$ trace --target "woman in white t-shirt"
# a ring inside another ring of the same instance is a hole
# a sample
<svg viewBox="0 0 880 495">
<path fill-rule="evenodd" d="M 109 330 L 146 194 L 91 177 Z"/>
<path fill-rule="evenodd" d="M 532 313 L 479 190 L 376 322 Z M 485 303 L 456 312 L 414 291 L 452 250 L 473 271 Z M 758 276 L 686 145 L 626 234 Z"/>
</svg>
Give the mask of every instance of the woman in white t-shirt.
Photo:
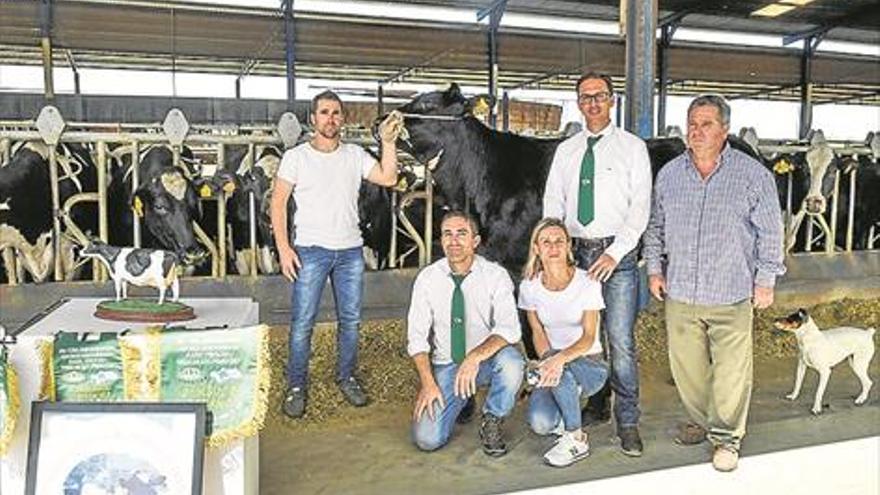
<svg viewBox="0 0 880 495">
<path fill-rule="evenodd" d="M 576 267 L 571 249 L 571 238 L 563 222 L 555 218 L 545 218 L 536 225 L 531 236 L 529 258 L 524 269 L 519 291 L 519 307 L 526 311 L 535 350 L 541 359 L 537 368 L 538 382 L 530 397 L 527 419 L 532 430 L 540 435 L 561 434 L 557 442 L 543 457 L 547 463 L 558 467 L 567 466 L 589 455 L 589 444 L 586 432 L 582 431 L 580 400 L 581 396 L 588 397 L 601 389 L 608 376 L 607 366 L 601 359 L 601 346 L 598 331 L 599 310 L 604 308 L 601 284 L 589 278 L 586 272 Z"/>
</svg>

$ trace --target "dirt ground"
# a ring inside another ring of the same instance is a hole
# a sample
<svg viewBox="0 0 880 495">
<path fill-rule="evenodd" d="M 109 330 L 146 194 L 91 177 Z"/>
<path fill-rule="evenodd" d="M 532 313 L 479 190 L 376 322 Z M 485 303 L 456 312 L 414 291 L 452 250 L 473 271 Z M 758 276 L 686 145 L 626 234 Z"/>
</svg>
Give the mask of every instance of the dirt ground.
<svg viewBox="0 0 880 495">
<path fill-rule="evenodd" d="M 273 328 L 271 349 L 276 363 L 268 421 L 260 436 L 260 492 L 265 495 L 299 493 L 461 494 L 496 493 L 595 479 L 706 461 L 709 455 L 707 446 L 680 448 L 671 442 L 677 424 L 685 419 L 668 370 L 661 307 L 653 307 L 642 313 L 637 328 L 640 357 L 643 457 L 635 459 L 624 456 L 613 442 L 613 424 L 589 428 L 593 452 L 591 457 L 563 470 L 544 466 L 541 457 L 552 441 L 532 434 L 523 422 L 524 399 L 504 425 L 510 454 L 497 460 L 485 456 L 479 447 L 477 420 L 457 428 L 449 445 L 431 454 L 419 452 L 409 440 L 409 423 L 417 379 L 405 351 L 405 331 L 402 321 L 392 320 L 366 323 L 362 332 L 360 374 L 373 401 L 367 408 L 353 408 L 343 401 L 332 380 L 335 357 L 335 335 L 332 325 L 319 325 L 314 340 L 309 407 L 305 418 L 294 422 L 281 415 L 279 408 L 283 386 L 282 365 L 286 360 L 286 328 Z M 817 383 L 815 372 L 808 373 L 800 399 L 791 403 L 782 397 L 791 390 L 797 350 L 794 338 L 771 332 L 769 321 L 793 308 L 778 308 L 755 315 L 755 382 L 748 433 L 743 445 L 744 456 L 796 447 L 880 435 L 880 393 L 874 388 L 866 406 L 855 407 L 851 400 L 859 391 L 858 382 L 845 364 L 837 367 L 832 375 L 824 400 L 830 407 L 818 418 L 808 412 Z M 880 328 L 880 299 L 866 300 L 844 300 L 809 308 L 821 328 L 844 324 Z M 880 358 L 875 355 L 869 372 L 876 384 L 880 377 Z"/>
</svg>

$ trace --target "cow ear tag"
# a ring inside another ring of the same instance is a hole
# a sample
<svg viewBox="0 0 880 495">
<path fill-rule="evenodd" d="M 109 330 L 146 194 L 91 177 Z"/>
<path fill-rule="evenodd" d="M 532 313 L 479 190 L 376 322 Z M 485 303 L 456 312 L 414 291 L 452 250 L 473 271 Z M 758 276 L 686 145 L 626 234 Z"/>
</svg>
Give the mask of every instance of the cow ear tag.
<svg viewBox="0 0 880 495">
<path fill-rule="evenodd" d="M 135 196 L 133 203 L 133 210 L 135 214 L 139 217 L 143 217 L 144 216 L 143 211 L 143 204 L 141 200 L 138 196 Z"/>
<path fill-rule="evenodd" d="M 793 171 L 794 167 L 791 162 L 783 158 L 779 160 L 774 164 L 773 169 L 774 172 L 779 175 L 783 175 Z"/>
<path fill-rule="evenodd" d="M 230 194 L 233 193 L 236 189 L 235 183 L 231 181 L 227 182 L 223 185 L 223 191 Z"/>
<path fill-rule="evenodd" d="M 481 117 L 489 114 L 489 104 L 488 99 L 484 96 L 480 96 L 475 99 L 475 101 L 472 109 L 472 113 L 477 117 Z"/>
<path fill-rule="evenodd" d="M 203 184 L 200 188 L 199 191 L 200 197 L 205 198 L 210 198 L 211 196 L 211 190 L 209 186 L 207 184 Z"/>
</svg>

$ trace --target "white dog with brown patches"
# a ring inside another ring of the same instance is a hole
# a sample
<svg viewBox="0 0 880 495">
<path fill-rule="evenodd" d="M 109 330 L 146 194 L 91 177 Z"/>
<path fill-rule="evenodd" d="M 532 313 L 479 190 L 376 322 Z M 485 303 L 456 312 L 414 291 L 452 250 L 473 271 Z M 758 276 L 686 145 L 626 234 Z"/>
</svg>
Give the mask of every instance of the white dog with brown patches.
<svg viewBox="0 0 880 495">
<path fill-rule="evenodd" d="M 795 333 L 800 351 L 793 392 L 785 397 L 790 400 L 796 400 L 800 392 L 806 368 L 811 367 L 819 373 L 819 381 L 812 409 L 812 414 L 819 415 L 822 410 L 822 400 L 833 366 L 848 358 L 848 363 L 861 383 L 862 389 L 855 401 L 856 406 L 866 402 L 872 383 L 868 374 L 868 367 L 874 353 L 873 337 L 875 328 L 864 329 L 852 327 L 840 327 L 821 331 L 805 309 L 800 309 L 787 317 L 775 319 L 774 325 L 777 329 Z"/>
</svg>

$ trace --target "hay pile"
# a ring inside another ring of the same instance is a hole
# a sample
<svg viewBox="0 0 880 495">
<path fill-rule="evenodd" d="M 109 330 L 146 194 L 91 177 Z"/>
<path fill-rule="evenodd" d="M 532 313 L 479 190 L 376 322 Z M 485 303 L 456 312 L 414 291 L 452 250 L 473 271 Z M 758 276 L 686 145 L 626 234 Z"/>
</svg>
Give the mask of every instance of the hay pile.
<svg viewBox="0 0 880 495">
<path fill-rule="evenodd" d="M 309 398 L 306 416 L 298 421 L 289 420 L 280 413 L 280 405 L 285 388 L 284 365 L 287 360 L 287 338 L 288 330 L 286 326 L 273 327 L 270 336 L 270 351 L 273 363 L 272 385 L 267 423 L 287 431 L 298 431 L 332 423 L 355 423 L 367 418 L 372 407 L 356 409 L 347 404 L 335 386 L 336 334 L 334 324 L 321 324 L 316 327 L 313 338 Z M 370 321 L 362 327 L 359 360 L 359 374 L 373 404 L 384 404 L 409 408 L 413 402 L 418 382 L 411 360 L 406 353 L 405 328 L 401 320 Z M 866 300 L 845 299 L 808 308 L 821 328 L 842 325 L 880 328 L 880 299 Z M 640 314 L 636 331 L 640 362 L 667 367 L 668 360 L 662 306 L 656 305 Z M 755 353 L 757 359 L 796 356 L 797 349 L 795 340 L 791 337 L 778 335 L 771 331 L 773 319 L 791 312 L 797 308 L 774 307 L 770 310 L 758 311 L 755 318 Z"/>
</svg>

